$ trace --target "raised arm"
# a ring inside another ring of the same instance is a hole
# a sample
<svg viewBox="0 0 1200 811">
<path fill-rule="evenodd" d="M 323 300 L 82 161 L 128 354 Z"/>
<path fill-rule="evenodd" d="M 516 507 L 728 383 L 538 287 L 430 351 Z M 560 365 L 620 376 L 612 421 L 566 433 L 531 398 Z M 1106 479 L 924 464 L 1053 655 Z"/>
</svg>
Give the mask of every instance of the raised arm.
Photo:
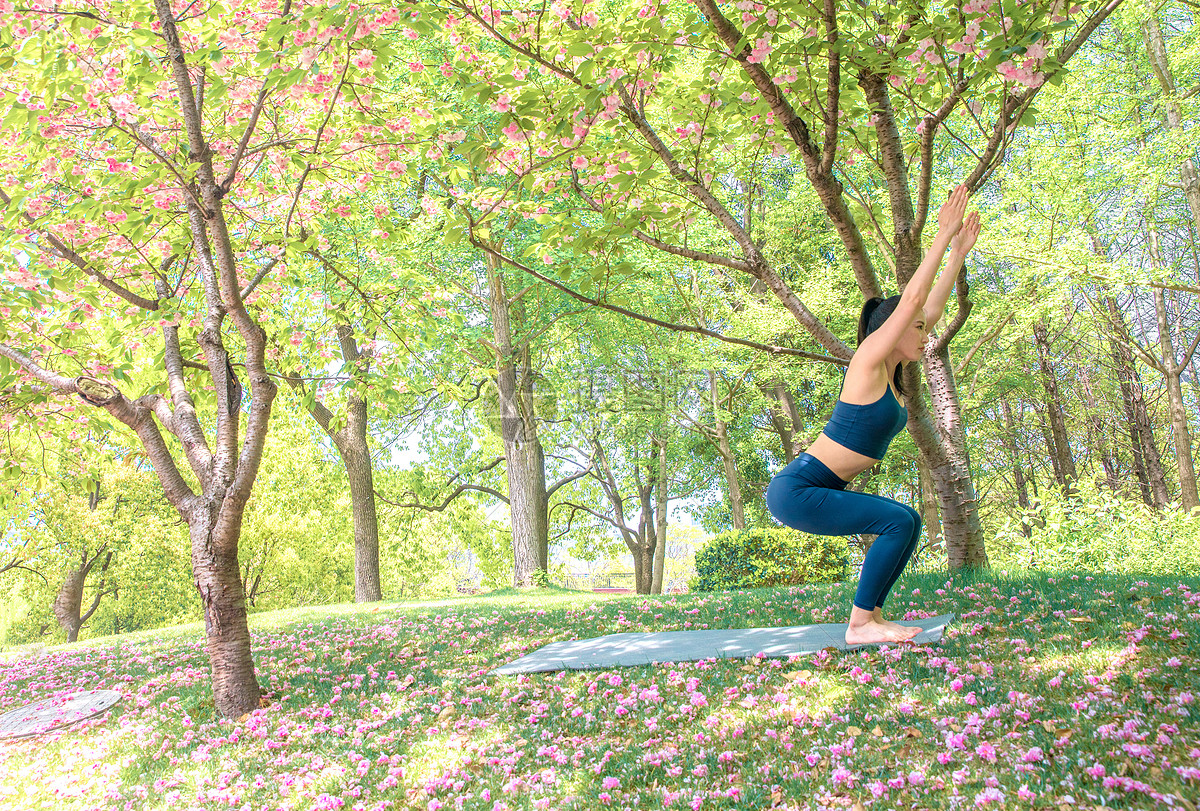
<svg viewBox="0 0 1200 811">
<path fill-rule="evenodd" d="M 978 212 L 973 211 L 967 217 L 961 229 L 951 241 L 946 267 L 931 291 L 925 305 L 925 311 L 927 318 L 927 329 L 931 331 L 941 318 L 955 286 L 958 275 L 966 258 L 976 241 L 981 229 Z"/>
<path fill-rule="evenodd" d="M 855 353 L 856 358 L 869 363 L 883 362 L 912 323 L 926 308 L 937 271 L 952 240 L 961 227 L 969 195 L 966 185 L 959 185 L 952 192 L 940 209 L 938 217 L 938 231 L 922 262 L 906 286 L 895 309 L 880 328 L 869 335 Z M 933 324 L 934 316 L 926 311 L 927 327 Z M 941 309 L 944 309 L 946 298 L 941 300 Z M 954 284 L 951 278 L 950 290 Z"/>
</svg>

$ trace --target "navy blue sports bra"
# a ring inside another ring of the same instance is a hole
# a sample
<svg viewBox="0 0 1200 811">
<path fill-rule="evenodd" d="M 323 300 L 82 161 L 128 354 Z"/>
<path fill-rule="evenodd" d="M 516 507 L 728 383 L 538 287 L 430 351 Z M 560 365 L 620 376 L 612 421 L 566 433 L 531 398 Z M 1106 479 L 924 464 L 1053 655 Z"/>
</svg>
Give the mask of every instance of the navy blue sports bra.
<svg viewBox="0 0 1200 811">
<path fill-rule="evenodd" d="M 823 433 L 830 439 L 851 450 L 874 459 L 882 459 L 894 437 L 904 429 L 907 421 L 907 409 L 897 400 L 889 385 L 879 400 L 869 404 L 850 404 L 838 399 Z"/>
</svg>

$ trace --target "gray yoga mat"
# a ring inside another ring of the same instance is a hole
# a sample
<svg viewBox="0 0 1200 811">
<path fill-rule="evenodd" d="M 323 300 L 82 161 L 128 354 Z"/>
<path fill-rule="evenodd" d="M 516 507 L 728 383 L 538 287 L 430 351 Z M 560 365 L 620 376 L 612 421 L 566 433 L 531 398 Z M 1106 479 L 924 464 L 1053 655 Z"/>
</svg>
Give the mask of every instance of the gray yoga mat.
<svg viewBox="0 0 1200 811">
<path fill-rule="evenodd" d="M 565 670 L 584 670 L 670 662 L 697 661 L 709 658 L 736 659 L 754 657 L 761 653 L 768 658 L 783 658 L 833 647 L 842 650 L 855 650 L 869 645 L 846 646 L 844 639 L 846 624 L 829 623 L 803 626 L 613 634 L 600 637 L 551 643 L 493 671 L 497 675 Z M 939 643 L 946 626 L 955 619 L 954 613 L 898 624 L 923 628 L 912 641 L 917 644 Z"/>
</svg>

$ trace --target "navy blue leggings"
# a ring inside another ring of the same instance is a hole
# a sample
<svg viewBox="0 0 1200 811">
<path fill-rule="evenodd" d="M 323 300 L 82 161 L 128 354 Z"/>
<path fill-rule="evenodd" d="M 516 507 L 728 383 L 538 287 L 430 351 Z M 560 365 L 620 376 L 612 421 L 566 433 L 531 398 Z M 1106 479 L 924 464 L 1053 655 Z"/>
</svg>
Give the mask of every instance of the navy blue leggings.
<svg viewBox="0 0 1200 811">
<path fill-rule="evenodd" d="M 874 494 L 844 491 L 847 484 L 818 459 L 804 452 L 772 479 L 766 493 L 766 503 L 772 515 L 783 524 L 803 532 L 822 535 L 846 535 L 868 533 L 877 535 L 864 560 L 853 605 L 867 611 L 882 607 L 890 591 L 915 549 L 921 530 L 920 516 L 915 510 L 896 501 Z"/>
</svg>

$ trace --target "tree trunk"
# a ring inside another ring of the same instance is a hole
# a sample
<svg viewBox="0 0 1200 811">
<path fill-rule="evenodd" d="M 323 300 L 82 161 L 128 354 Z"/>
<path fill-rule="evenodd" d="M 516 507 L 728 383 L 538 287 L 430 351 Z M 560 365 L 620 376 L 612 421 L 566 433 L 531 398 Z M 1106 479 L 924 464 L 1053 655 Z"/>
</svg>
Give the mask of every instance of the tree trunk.
<svg viewBox="0 0 1200 811">
<path fill-rule="evenodd" d="M 1154 297 L 1163 369 L 1166 381 L 1177 467 L 1180 484 L 1181 502 L 1184 509 L 1189 510 L 1200 506 L 1192 453 L 1192 440 L 1189 429 L 1180 378 L 1183 367 L 1177 360 L 1169 325 L 1164 290 L 1157 286 L 1154 290 Z M 1157 233 L 1151 229 L 1153 252 L 1157 253 Z"/>
<path fill-rule="evenodd" d="M 1000 399 L 1001 412 L 1005 429 L 1001 433 L 1003 442 L 1009 457 L 1009 464 L 1013 474 L 1014 485 L 1021 514 L 1021 526 L 1022 532 L 1027 538 L 1032 537 L 1032 528 L 1028 519 L 1030 507 L 1030 500 L 1023 465 L 1018 448 L 1018 437 L 1016 425 L 1008 399 L 1005 397 Z"/>
<path fill-rule="evenodd" d="M 82 600 L 85 580 L 95 558 L 88 562 L 86 551 L 81 565 L 70 570 L 56 596 L 52 610 L 60 625 L 67 634 L 67 643 L 73 643 L 77 641 L 80 628 L 82 624 L 81 619 Z"/>
<path fill-rule="evenodd" d="M 594 476 L 611 505 L 614 517 L 596 516 L 603 518 L 619 531 L 634 561 L 635 589 L 639 594 L 650 594 L 653 587 L 657 536 L 657 509 L 652 503 L 652 497 L 658 488 L 657 477 L 652 463 L 647 465 L 648 476 L 643 481 L 640 456 L 635 446 L 632 467 L 640 514 L 636 532 L 627 525 L 623 499 L 611 466 L 598 437 L 593 435 Z"/>
<path fill-rule="evenodd" d="M 655 435 L 654 439 L 658 468 L 655 490 L 654 519 L 656 543 L 654 551 L 653 570 L 653 579 L 650 593 L 662 595 L 668 532 L 668 508 L 667 437 Z"/>
<path fill-rule="evenodd" d="M 81 628 L 96 610 L 102 598 L 106 594 L 104 577 L 112 558 L 112 552 L 107 551 L 107 544 L 102 544 L 96 554 L 90 558 L 86 549 L 81 553 L 80 565 L 69 571 L 53 602 L 52 612 L 67 635 L 68 644 L 76 642 Z M 101 577 L 92 606 L 86 613 L 82 613 L 82 600 L 87 578 L 99 557 L 106 554 L 101 572 Z M 100 479 L 94 479 L 94 488 L 89 491 L 89 508 L 92 513 L 96 511 L 102 498 Z"/>
<path fill-rule="evenodd" d="M 1044 322 L 1040 322 L 1034 326 L 1034 338 L 1037 349 L 1040 376 L 1046 395 L 1047 414 L 1051 434 L 1050 451 L 1055 462 L 1054 469 L 1059 485 L 1065 492 L 1069 492 L 1078 478 L 1076 467 L 1070 445 L 1064 418 L 1064 407 L 1050 360 L 1048 331 Z"/>
<path fill-rule="evenodd" d="M 1081 390 L 1083 394 L 1090 440 L 1097 449 L 1105 476 L 1105 484 L 1112 493 L 1120 493 L 1120 482 L 1116 462 L 1110 449 L 1108 437 L 1095 393 L 1090 374 L 1086 368 L 1079 368 L 1078 373 Z"/>
<path fill-rule="evenodd" d="M 937 491 L 927 465 L 922 457 L 918 456 L 918 483 L 920 494 L 921 516 L 925 534 L 929 548 L 934 551 L 944 551 L 941 524 L 938 507 Z"/>
<path fill-rule="evenodd" d="M 743 497 L 736 458 L 729 441 L 727 424 L 721 419 L 717 391 L 717 377 L 714 371 L 709 371 L 710 390 L 712 401 L 714 424 L 714 435 L 719 453 L 721 457 L 727 483 L 732 527 L 740 531 L 746 527 Z"/>
<path fill-rule="evenodd" d="M 1143 495 L 1145 502 L 1157 509 L 1164 507 L 1169 501 L 1165 474 L 1145 400 L 1144 393 L 1135 364 L 1125 321 L 1111 295 L 1105 295 L 1105 302 L 1112 326 L 1110 346 L 1117 372 L 1127 422 L 1129 426 L 1135 467 L 1139 474 L 1139 482 L 1145 481 Z"/>
<path fill-rule="evenodd" d="M 505 451 L 514 558 L 514 585 L 520 587 L 536 585 L 535 571 L 548 572 L 548 500 L 543 449 L 539 441 L 533 404 L 532 380 L 527 343 L 514 351 L 511 320 L 511 306 L 499 262 L 491 252 L 485 252 L 489 283 L 489 295 L 494 343 L 497 354 L 496 378 L 499 397 L 501 433 Z"/>
<path fill-rule="evenodd" d="M 373 467 L 367 439 L 368 415 L 365 399 L 352 394 L 347 401 L 347 425 L 338 434 L 336 445 L 347 472 L 351 501 L 355 538 L 355 601 L 359 603 L 379 601 L 382 597 L 379 563 L 379 534 L 373 478 Z"/>
<path fill-rule="evenodd" d="M 379 565 L 379 535 L 375 493 L 373 483 L 373 468 L 367 436 L 369 425 L 368 403 L 360 393 L 352 390 L 347 395 L 345 424 L 340 428 L 335 428 L 333 414 L 317 397 L 307 401 L 309 412 L 335 445 L 347 473 L 355 535 L 355 602 L 374 602 L 382 599 Z M 370 371 L 371 356 L 360 351 L 350 324 L 337 324 L 336 331 L 345 367 L 355 379 L 362 381 Z M 297 378 L 289 378 L 289 383 L 299 389 L 304 385 Z M 249 600 L 253 606 L 253 594 Z"/>
<path fill-rule="evenodd" d="M 1157 14 L 1158 6 L 1154 8 L 1143 24 L 1143 35 L 1150 64 L 1162 90 L 1168 128 L 1177 132 L 1185 128 L 1186 120 L 1177 91 Z M 1200 232 L 1200 181 L 1194 161 L 1190 155 L 1180 164 L 1180 176 L 1185 198 L 1191 211 L 1195 228 Z"/>
<path fill-rule="evenodd" d="M 1041 408 L 1034 406 L 1034 410 L 1037 416 L 1041 433 L 1046 447 L 1046 457 L 1050 460 L 1054 479 L 1061 490 L 1067 491 L 1066 478 L 1061 466 L 1061 460 L 1056 452 L 1054 436 L 1046 419 L 1046 407 L 1044 403 Z"/>
<path fill-rule="evenodd" d="M 634 556 L 636 593 L 641 594 L 651 594 L 653 585 L 653 567 L 655 551 L 652 544 L 641 544 Z"/>
<path fill-rule="evenodd" d="M 636 549 L 632 549 L 634 560 L 636 592 L 640 594 L 653 594 L 654 572 L 654 563 L 660 543 L 654 497 L 659 476 L 656 466 L 657 460 L 653 454 L 646 461 L 646 476 L 644 483 L 640 474 L 636 478 L 641 513 L 639 518 Z M 652 451 L 656 449 L 652 444 Z"/>
<path fill-rule="evenodd" d="M 346 425 L 332 437 L 347 471 L 355 533 L 355 602 L 374 602 L 382 599 L 381 582 L 379 570 L 379 533 L 373 477 L 373 468 L 367 436 L 369 427 L 368 404 L 362 395 L 352 391 L 346 400 Z M 336 329 L 344 360 L 355 376 L 365 376 L 369 370 L 371 358 L 362 354 L 354 338 L 352 326 L 339 323 Z"/>
<path fill-rule="evenodd" d="M 261 690 L 255 675 L 242 582 L 238 567 L 237 544 L 241 526 L 241 510 L 234 510 L 236 515 L 228 515 L 229 501 L 199 497 L 187 517 L 191 542 L 194 581 L 202 602 L 206 631 L 206 646 L 212 672 L 215 708 L 222 717 L 235 718 L 260 706 Z"/>
<path fill-rule="evenodd" d="M 773 427 L 780 439 L 784 454 L 785 465 L 795 459 L 799 452 L 795 440 L 795 433 L 798 422 L 798 415 L 794 399 L 784 382 L 778 381 L 771 387 L 763 386 L 762 392 L 772 404 L 767 410 Z"/>
<path fill-rule="evenodd" d="M 905 389 L 914 393 L 906 397 L 909 413 L 908 427 L 928 466 L 938 498 L 949 568 L 953 571 L 965 568 L 987 568 L 988 560 L 978 510 L 978 498 L 971 473 L 969 455 L 948 348 L 943 347 L 935 353 L 926 355 L 924 365 L 932 402 L 932 415 L 919 386 L 919 379 L 915 369 L 905 369 Z"/>
</svg>

